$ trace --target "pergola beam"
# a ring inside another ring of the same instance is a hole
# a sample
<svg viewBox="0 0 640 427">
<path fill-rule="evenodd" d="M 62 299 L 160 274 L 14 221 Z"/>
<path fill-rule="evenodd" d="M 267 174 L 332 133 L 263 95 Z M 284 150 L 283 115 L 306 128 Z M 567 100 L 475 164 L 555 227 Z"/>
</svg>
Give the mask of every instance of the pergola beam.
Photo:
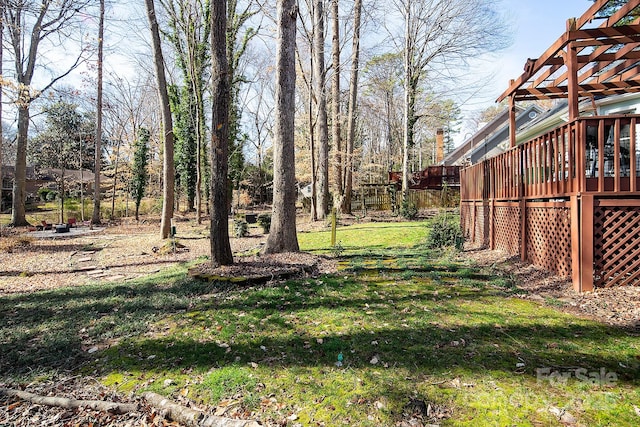
<svg viewBox="0 0 640 427">
<path fill-rule="evenodd" d="M 583 91 L 579 84 L 570 82 L 569 76 L 573 75 L 576 79 L 580 76 L 580 83 L 612 65 L 614 61 L 640 59 L 640 35 L 640 17 L 634 17 L 631 24 L 615 26 L 630 15 L 640 4 L 640 0 L 630 0 L 619 8 L 615 13 L 603 20 L 602 24 L 595 28 L 583 28 L 597 18 L 597 14 L 608 4 L 609 0 L 596 0 L 593 4 L 581 17 L 567 21 L 567 31 L 537 59 L 528 59 L 525 68 L 525 72 L 517 79 L 512 81 L 508 89 L 498 98 L 498 102 L 514 94 L 516 100 L 522 99 L 522 88 L 526 89 L 526 100 L 539 93 L 546 100 L 551 92 L 555 98 L 562 92 L 567 96 L 572 85 L 576 85 L 578 93 Z M 608 74 L 612 80 L 627 81 L 626 76 L 622 78 Z M 568 69 L 558 77 L 553 75 L 564 67 Z M 611 46 L 624 46 L 619 50 L 611 53 Z M 594 51 L 586 55 L 580 54 L 590 47 Z M 561 90 L 561 84 L 565 85 L 566 91 Z M 550 85 L 557 86 L 557 89 L 550 89 Z M 635 65 L 627 63 L 629 69 Z M 580 70 L 586 69 L 590 70 L 581 73 Z M 547 80 L 553 76 L 553 82 Z M 620 72 L 626 72 L 623 68 Z M 572 49 L 568 48 L 571 43 Z"/>
</svg>

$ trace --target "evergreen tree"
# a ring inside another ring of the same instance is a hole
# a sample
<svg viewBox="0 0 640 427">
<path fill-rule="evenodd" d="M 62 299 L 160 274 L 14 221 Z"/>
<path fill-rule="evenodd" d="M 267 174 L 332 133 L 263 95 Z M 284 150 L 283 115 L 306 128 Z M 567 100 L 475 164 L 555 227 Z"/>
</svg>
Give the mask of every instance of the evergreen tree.
<svg viewBox="0 0 640 427">
<path fill-rule="evenodd" d="M 176 189 L 178 195 L 185 194 L 187 199 L 187 210 L 191 211 L 195 208 L 197 172 L 197 149 L 196 128 L 198 124 L 195 119 L 198 113 L 198 109 L 196 106 L 196 100 L 192 91 L 187 85 L 181 86 L 171 85 L 169 88 L 171 107 L 174 119 L 174 129 L 176 141 L 175 149 Z"/>
<path fill-rule="evenodd" d="M 143 127 L 139 129 L 138 136 L 134 146 L 134 159 L 132 169 L 132 182 L 131 189 L 136 208 L 135 211 L 135 216 L 137 222 L 139 219 L 139 209 L 141 201 L 144 196 L 149 177 L 147 169 L 149 154 L 149 146 L 150 134 L 149 130 Z"/>
</svg>

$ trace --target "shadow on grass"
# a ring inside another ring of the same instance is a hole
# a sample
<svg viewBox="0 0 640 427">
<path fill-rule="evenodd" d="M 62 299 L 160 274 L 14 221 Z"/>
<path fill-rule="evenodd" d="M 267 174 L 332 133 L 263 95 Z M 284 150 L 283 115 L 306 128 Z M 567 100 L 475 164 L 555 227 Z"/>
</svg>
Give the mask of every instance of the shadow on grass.
<svg viewBox="0 0 640 427">
<path fill-rule="evenodd" d="M 580 343 L 590 346 L 593 338 L 601 339 L 604 332 L 609 337 L 600 344 L 607 345 L 626 336 L 622 331 L 611 330 L 605 331 L 598 326 L 548 327 L 541 325 L 529 327 L 505 327 L 498 331 L 490 325 L 463 327 L 452 330 L 446 326 L 415 329 L 395 328 L 338 335 L 323 335 L 323 344 L 318 344 L 317 336 L 296 334 L 283 338 L 264 338 L 231 344 L 229 348 L 210 341 L 203 342 L 196 338 L 160 338 L 125 342 L 106 351 L 109 362 L 101 365 L 104 373 L 128 371 L 144 371 L 161 372 L 167 369 L 206 371 L 212 368 L 252 363 L 273 368 L 306 367 L 333 367 L 340 352 L 344 353 L 345 368 L 371 368 L 371 359 L 375 356 L 380 360 L 379 365 L 437 376 L 458 368 L 468 371 L 500 371 L 508 374 L 537 376 L 537 368 L 574 369 L 615 372 L 619 381 L 637 384 L 640 379 L 638 368 L 621 368 L 617 358 L 580 351 Z M 570 337 L 577 345 L 569 349 L 548 346 Z M 450 344 L 462 340 L 465 346 Z M 526 340 L 526 346 L 519 345 L 518 340 Z M 372 346 L 372 339 L 380 344 Z"/>
<path fill-rule="evenodd" d="M 179 261 L 168 259 L 165 260 L 157 259 L 139 262 L 116 264 L 104 266 L 96 265 L 94 269 L 115 269 L 125 267 L 130 267 L 154 265 L 175 264 Z M 79 273 L 88 271 L 87 267 L 69 267 L 71 268 L 60 270 L 43 270 L 29 271 L 28 274 L 30 276 L 56 274 L 64 274 Z M 2 270 L 0 273 L 0 277 L 15 277 L 24 275 L 26 273 L 21 270 Z"/>
<path fill-rule="evenodd" d="M 638 362 L 621 369 L 620 358 L 625 356 L 606 348 L 621 348 L 631 339 L 627 331 L 550 312 L 539 315 L 518 313 L 518 308 L 511 308 L 506 290 L 478 280 L 481 286 L 452 285 L 417 279 L 413 288 L 406 290 L 386 278 L 376 277 L 377 269 L 371 267 L 371 277 L 323 277 L 318 280 L 297 280 L 286 284 L 243 287 L 228 284 L 206 283 L 186 279 L 184 268 L 175 268 L 130 284 L 104 284 L 0 297 L 0 375 L 9 376 L 59 369 L 77 369 L 90 360 L 99 360 L 95 366 L 104 373 L 123 370 L 203 369 L 251 362 L 274 367 L 334 366 L 338 352 L 345 353 L 345 365 L 354 368 L 368 366 L 374 354 L 384 365 L 441 374 L 456 367 L 468 370 L 491 370 L 513 373 L 518 363 L 525 363 L 525 373 L 535 376 L 538 367 L 575 367 L 616 372 L 620 381 L 637 382 L 640 377 Z M 337 323 L 321 324 L 323 311 L 331 311 L 338 318 Z M 110 348 L 96 353 L 87 351 L 101 346 L 110 342 Z M 504 306 L 504 314 L 488 309 L 496 304 Z M 171 324 L 183 328 L 184 333 L 171 333 Z M 462 273 L 457 278 L 467 277 L 468 269 L 451 270 Z M 348 322 L 358 324 L 360 331 L 344 326 Z M 315 321 L 320 322 L 313 333 L 308 326 Z"/>
</svg>

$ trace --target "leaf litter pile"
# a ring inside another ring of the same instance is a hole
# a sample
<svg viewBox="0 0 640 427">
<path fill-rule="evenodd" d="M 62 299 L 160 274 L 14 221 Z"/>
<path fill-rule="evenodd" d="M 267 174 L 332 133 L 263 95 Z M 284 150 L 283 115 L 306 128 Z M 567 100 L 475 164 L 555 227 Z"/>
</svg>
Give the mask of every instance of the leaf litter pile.
<svg viewBox="0 0 640 427">
<path fill-rule="evenodd" d="M 220 406 L 211 408 L 200 408 L 195 403 L 179 394 L 170 400 L 151 392 L 140 395 L 131 394 L 124 396 L 87 377 L 75 376 L 42 382 L 29 384 L 25 390 L 5 388 L 0 382 L 0 425 L 17 427 L 38 425 L 57 427 L 88 426 L 132 426 L 164 427 L 172 426 L 257 427 L 261 425 L 255 421 L 224 417 L 229 411 L 222 401 Z M 246 415 L 237 413 L 229 415 Z"/>
<path fill-rule="evenodd" d="M 90 425 L 99 426 L 157 426 L 170 425 L 161 412 L 149 406 L 138 396 L 133 395 L 125 397 L 102 385 L 96 380 L 92 380 L 86 377 L 70 377 L 51 381 L 29 384 L 25 391 L 42 396 L 51 397 L 55 396 L 78 400 L 97 400 L 135 405 L 136 410 L 122 414 L 92 409 L 86 407 L 72 408 L 35 404 L 23 399 L 5 394 L 0 392 L 0 424 L 11 426 L 31 426 L 35 425 L 62 426 Z"/>
</svg>

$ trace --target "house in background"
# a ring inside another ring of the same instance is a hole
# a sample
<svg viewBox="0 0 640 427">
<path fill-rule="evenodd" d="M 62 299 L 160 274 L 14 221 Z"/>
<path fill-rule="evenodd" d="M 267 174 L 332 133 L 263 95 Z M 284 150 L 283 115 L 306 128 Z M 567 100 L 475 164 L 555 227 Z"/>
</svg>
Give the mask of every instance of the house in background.
<svg viewBox="0 0 640 427">
<path fill-rule="evenodd" d="M 466 166 L 477 163 L 505 152 L 510 149 L 509 132 L 509 112 L 506 107 L 500 114 L 457 147 L 444 158 L 442 164 L 447 166 L 456 165 Z M 553 107 L 545 111 L 534 103 L 526 107 L 515 106 L 518 111 L 516 115 L 516 144 L 521 144 L 565 124 L 569 121 L 568 103 L 566 99 L 557 101 Z M 636 114 L 640 113 L 640 93 L 625 93 L 617 95 L 583 100 L 579 105 L 580 117 Z"/>
<path fill-rule="evenodd" d="M 59 180 L 64 175 L 65 192 L 74 191 L 79 192 L 81 187 L 85 195 L 92 195 L 94 187 L 95 175 L 92 171 L 86 169 L 80 170 L 49 168 L 45 168 L 37 169 L 33 166 L 27 166 L 26 186 L 25 190 L 27 203 L 38 200 L 38 190 L 44 187 L 54 191 L 59 191 Z M 1 211 L 6 212 L 11 209 L 13 191 L 14 173 L 15 170 L 13 165 L 3 165 L 2 172 Z M 114 180 L 101 174 L 101 188 L 103 192 L 111 188 Z"/>
<path fill-rule="evenodd" d="M 3 213 L 11 209 L 13 190 L 13 186 L 15 174 L 15 167 L 12 165 L 2 165 L 1 184 L 0 211 Z M 25 189 L 28 199 L 35 197 L 39 186 L 37 183 L 37 179 L 34 166 L 27 166 L 26 175 L 26 187 Z"/>
<path fill-rule="evenodd" d="M 507 107 L 491 121 L 457 147 L 445 157 L 442 163 L 444 165 L 451 166 L 456 165 L 460 166 L 477 163 L 480 161 L 506 151 L 509 147 L 509 112 Z M 543 109 L 534 104 L 527 107 L 515 107 L 519 110 L 516 115 L 516 125 L 520 128 L 526 125 L 539 117 L 543 114 Z"/>
</svg>

